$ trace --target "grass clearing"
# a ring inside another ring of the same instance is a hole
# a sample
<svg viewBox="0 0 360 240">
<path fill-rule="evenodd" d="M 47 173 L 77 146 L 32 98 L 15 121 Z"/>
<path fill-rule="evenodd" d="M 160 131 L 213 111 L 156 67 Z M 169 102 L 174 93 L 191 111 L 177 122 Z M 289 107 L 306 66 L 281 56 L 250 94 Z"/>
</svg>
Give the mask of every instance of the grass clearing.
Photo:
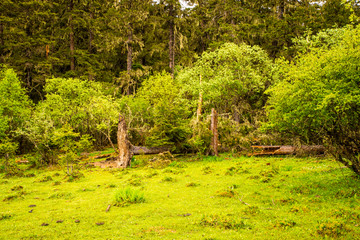
<svg viewBox="0 0 360 240">
<path fill-rule="evenodd" d="M 330 159 L 273 157 L 269 158 L 235 157 L 226 154 L 220 157 L 204 157 L 200 159 L 194 156 L 178 158 L 174 162 L 160 166 L 155 164 L 144 166 L 137 164 L 137 168 L 124 169 L 111 169 L 89 168 L 82 170 L 84 176 L 71 182 L 67 181 L 64 172 L 57 170 L 32 170 L 24 173 L 35 175 L 31 177 L 0 178 L 0 239 L 300 239 L 332 238 L 347 239 L 360 239 L 360 179 L 349 170 Z M 115 206 L 116 196 L 128 196 L 147 200 L 136 204 L 125 204 L 121 206 Z M 149 156 L 136 156 L 135 163 L 145 163 Z M 120 193 L 124 189 L 128 189 L 132 194 Z M 111 203 L 110 211 L 106 211 Z"/>
</svg>

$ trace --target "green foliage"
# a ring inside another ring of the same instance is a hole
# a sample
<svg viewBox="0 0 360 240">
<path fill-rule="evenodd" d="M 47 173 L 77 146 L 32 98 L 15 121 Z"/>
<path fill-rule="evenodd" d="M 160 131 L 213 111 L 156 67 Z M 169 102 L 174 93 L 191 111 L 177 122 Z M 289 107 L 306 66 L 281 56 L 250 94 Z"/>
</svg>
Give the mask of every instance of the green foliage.
<svg viewBox="0 0 360 240">
<path fill-rule="evenodd" d="M 245 44 L 237 45 L 232 43 L 228 43 L 223 45 L 214 51 L 204 52 L 193 68 L 186 69 L 177 77 L 184 88 L 182 89 L 184 96 L 190 96 L 196 105 L 200 93 L 202 93 L 204 102 L 203 106 L 204 112 L 209 113 L 212 107 L 215 107 L 219 113 L 223 113 L 230 112 L 241 116 L 240 122 L 248 120 L 253 122 L 254 118 L 253 112 L 259 109 L 263 106 L 266 99 L 263 93 L 275 77 L 275 66 L 264 51 L 258 46 L 250 46 Z"/>
<path fill-rule="evenodd" d="M 211 139 L 211 134 L 208 129 L 210 119 L 206 116 L 211 113 L 211 108 L 215 108 L 219 115 L 219 140 L 223 145 L 222 149 L 227 150 L 231 149 L 238 150 L 248 147 L 249 143 L 254 136 L 245 139 L 244 137 L 256 130 L 260 121 L 264 119 L 264 112 L 263 107 L 267 99 L 267 95 L 263 93 L 277 78 L 277 67 L 260 47 L 243 44 L 238 45 L 231 43 L 227 43 L 222 45 L 214 51 L 208 51 L 203 53 L 200 59 L 196 62 L 194 67 L 185 69 L 178 75 L 177 80 L 182 86 L 181 91 L 182 97 L 190 100 L 194 112 L 199 103 L 199 96 L 202 95 L 202 109 L 203 115 L 202 119 L 203 123 L 196 121 L 192 124 L 193 132 L 193 137 L 188 141 L 192 148 L 202 153 L 208 152 L 209 143 Z"/>
<path fill-rule="evenodd" d="M 21 85 L 20 81 L 17 76 L 14 70 L 5 68 L 0 68 L 0 157 L 11 154 L 14 154 L 18 146 L 17 139 L 19 132 L 24 126 L 24 122 L 29 119 L 31 111 L 32 104 Z"/>
<path fill-rule="evenodd" d="M 116 205 L 121 206 L 125 206 L 129 204 L 143 203 L 145 200 L 144 193 L 139 190 L 130 188 L 129 187 L 127 188 L 116 191 L 115 197 Z"/>
<path fill-rule="evenodd" d="M 32 116 L 26 123 L 26 127 L 22 132 L 34 145 L 41 158 L 40 164 L 56 162 L 54 154 L 61 148 L 67 148 L 61 150 L 67 152 L 63 157 L 63 162 L 68 162 L 75 158 L 75 153 L 89 147 L 90 138 L 94 138 L 97 145 L 103 145 L 103 135 L 107 140 L 106 142 L 112 144 L 111 136 L 116 125 L 119 112 L 118 105 L 113 98 L 103 93 L 101 89 L 102 85 L 98 83 L 77 79 L 71 79 L 55 78 L 47 80 L 45 88 L 46 94 L 46 99 L 38 104 Z M 79 143 L 72 142 L 69 147 L 68 139 L 79 140 Z M 76 147 L 76 151 L 72 150 Z"/>
<path fill-rule="evenodd" d="M 75 172 L 78 162 L 78 155 L 79 153 L 89 149 L 92 145 L 91 139 L 88 135 L 84 135 L 80 137 L 80 133 L 75 133 L 71 127 L 65 124 L 63 127 L 54 131 L 52 142 L 59 147 L 61 153 L 59 157 L 59 164 L 66 167 L 66 172 L 68 176 L 73 176 Z"/>
<path fill-rule="evenodd" d="M 163 73 L 155 75 L 144 81 L 135 98 L 122 98 L 122 111 L 127 118 L 130 126 L 131 141 L 136 145 L 136 131 L 142 138 L 141 143 L 148 146 L 161 146 L 168 145 L 178 150 L 183 150 L 186 139 L 190 133 L 189 124 L 189 111 L 186 100 L 180 98 L 179 91 L 180 87 L 174 79 L 168 74 L 164 72 Z"/>
<path fill-rule="evenodd" d="M 358 69 L 360 66 L 358 61 L 360 50 L 359 40 L 360 36 L 360 28 L 350 28 L 338 30 L 346 33 L 340 38 L 335 35 L 335 40 L 339 39 L 337 44 L 327 44 L 312 48 L 310 52 L 299 56 L 296 63 L 284 65 L 285 73 L 283 80 L 271 88 L 268 92 L 271 96 L 267 108 L 270 122 L 265 127 L 282 132 L 289 136 L 300 136 L 305 143 L 323 143 L 327 145 L 330 151 L 337 159 L 360 175 L 360 164 L 358 156 L 360 149 L 360 125 L 358 120 L 360 116 L 360 77 Z M 332 34 L 327 37 L 332 38 Z"/>
</svg>

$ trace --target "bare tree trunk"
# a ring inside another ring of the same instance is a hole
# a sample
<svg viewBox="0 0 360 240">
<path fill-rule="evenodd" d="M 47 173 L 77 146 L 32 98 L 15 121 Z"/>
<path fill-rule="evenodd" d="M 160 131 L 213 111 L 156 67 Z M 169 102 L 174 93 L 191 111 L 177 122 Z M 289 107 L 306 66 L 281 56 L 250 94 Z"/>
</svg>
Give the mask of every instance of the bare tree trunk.
<svg viewBox="0 0 360 240">
<path fill-rule="evenodd" d="M 3 30 L 4 32 L 4 27 L 2 23 L 0 23 L 0 47 L 1 45 L 0 52 L 0 63 L 3 63 L 3 57 L 4 53 L 3 53 L 2 49 L 4 46 L 4 37 Z"/>
<path fill-rule="evenodd" d="M 90 54 L 94 54 L 94 45 L 93 47 L 94 34 L 91 27 L 92 21 L 94 17 L 94 13 L 95 12 L 91 11 L 90 16 L 89 33 L 89 43 L 88 50 Z M 90 81 L 94 79 L 94 78 L 93 74 L 89 71 L 89 79 Z M 90 9 L 92 8 L 90 7 L 89 7 Z"/>
<path fill-rule="evenodd" d="M 130 95 L 131 76 L 132 67 L 133 61 L 133 48 L 132 44 L 133 40 L 133 31 L 130 23 L 129 25 L 128 33 L 127 50 L 127 68 L 128 82 L 127 95 Z"/>
<path fill-rule="evenodd" d="M 131 159 L 133 155 L 132 148 L 130 141 L 128 139 L 126 121 L 125 123 L 125 119 L 120 113 L 119 117 L 118 128 L 117 136 L 118 146 L 118 154 L 117 167 L 125 168 L 131 165 Z"/>
<path fill-rule="evenodd" d="M 70 68 L 73 72 L 75 69 L 75 60 L 74 53 L 75 49 L 74 32 L 73 21 L 72 16 L 73 4 L 73 0 L 71 0 L 69 6 L 70 15 L 69 20 L 70 34 L 69 32 L 70 42 Z"/>
<path fill-rule="evenodd" d="M 202 93 L 200 88 L 199 98 L 197 112 L 197 120 L 196 118 L 197 124 L 200 120 L 200 118 L 202 110 L 202 106 L 203 98 Z M 201 76 L 200 74 L 200 86 L 202 82 Z"/>
<path fill-rule="evenodd" d="M 169 23 L 169 65 L 171 76 L 174 77 L 175 53 L 175 35 L 174 30 L 175 32 L 174 15 L 174 9 L 172 4 L 170 4 L 169 9 L 169 14 L 170 18 Z"/>
<path fill-rule="evenodd" d="M 211 130 L 213 134 L 211 141 L 211 145 L 212 155 L 218 156 L 218 133 L 217 129 L 218 121 L 216 109 L 212 108 L 211 121 Z"/>
</svg>

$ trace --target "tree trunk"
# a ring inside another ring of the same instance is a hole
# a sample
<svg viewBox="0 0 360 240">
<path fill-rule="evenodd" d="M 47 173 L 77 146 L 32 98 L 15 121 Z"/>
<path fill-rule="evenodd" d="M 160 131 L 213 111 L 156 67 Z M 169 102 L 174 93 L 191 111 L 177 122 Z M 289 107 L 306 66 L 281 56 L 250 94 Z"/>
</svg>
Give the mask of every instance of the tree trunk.
<svg viewBox="0 0 360 240">
<path fill-rule="evenodd" d="M 94 34 L 92 29 L 91 27 L 92 21 L 94 17 L 94 15 L 93 11 L 91 11 L 90 16 L 89 33 L 89 43 L 88 50 L 90 54 L 94 54 L 95 53 L 93 43 L 94 38 Z M 94 77 L 91 71 L 89 71 L 89 79 L 90 81 L 94 79 Z M 90 6 L 89 8 L 91 8 Z"/>
<path fill-rule="evenodd" d="M 133 155 L 132 151 L 132 147 L 130 142 L 128 139 L 126 121 L 125 123 L 125 119 L 120 113 L 119 117 L 118 128 L 117 136 L 118 146 L 118 158 L 116 162 L 118 168 L 125 168 L 131 165 L 131 159 Z"/>
<path fill-rule="evenodd" d="M 213 107 L 211 117 L 211 130 L 213 135 L 211 141 L 211 147 L 212 155 L 218 156 L 218 130 L 217 132 L 218 119 L 216 110 Z"/>
<path fill-rule="evenodd" d="M 202 109 L 203 96 L 202 95 L 201 89 L 200 88 L 199 98 L 197 112 L 197 120 L 196 120 L 197 122 L 197 124 L 200 120 Z M 200 87 L 202 82 L 201 79 L 201 74 L 200 76 Z"/>
<path fill-rule="evenodd" d="M 4 37 L 3 30 L 4 32 L 4 27 L 2 23 L 0 23 L 0 63 L 3 63 L 4 62 L 3 58 L 4 52 L 3 53 L 4 43 Z"/>
<path fill-rule="evenodd" d="M 175 32 L 174 15 L 174 9 L 172 4 L 170 4 L 169 7 L 169 18 L 170 16 L 169 25 L 169 65 L 171 76 L 174 77 L 174 73 L 175 57 L 175 35 L 174 30 Z"/>
<path fill-rule="evenodd" d="M 133 31 L 131 25 L 132 24 L 129 24 L 128 31 L 127 52 L 127 70 L 128 80 L 127 95 L 130 95 L 131 76 L 132 67 L 133 61 L 133 48 L 132 44 L 133 40 Z"/>
<path fill-rule="evenodd" d="M 74 32 L 73 21 L 72 16 L 73 4 L 73 0 L 71 0 L 69 5 L 69 9 L 70 13 L 69 20 L 70 34 L 69 32 L 70 42 L 70 70 L 74 71 L 75 69 L 75 60 L 74 53 L 75 49 Z"/>
</svg>

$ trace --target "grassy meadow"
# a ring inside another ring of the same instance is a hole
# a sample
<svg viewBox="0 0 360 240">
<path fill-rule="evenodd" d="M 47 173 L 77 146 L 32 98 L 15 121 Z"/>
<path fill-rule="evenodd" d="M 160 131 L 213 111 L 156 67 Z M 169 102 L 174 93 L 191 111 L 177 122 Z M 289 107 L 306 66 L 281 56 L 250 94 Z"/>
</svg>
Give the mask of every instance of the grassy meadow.
<svg viewBox="0 0 360 240">
<path fill-rule="evenodd" d="M 81 171 L 85 176 L 70 182 L 62 169 L 30 169 L 25 171 L 23 177 L 6 177 L 0 174 L 0 239 L 209 239 L 334 239 L 360 239 L 360 178 L 330 158 L 256 157 L 241 157 L 225 154 L 218 157 L 206 157 L 190 156 L 176 157 L 176 161 L 160 163 L 148 163 L 149 156 L 136 156 L 131 169 L 103 169 L 85 165 Z M 121 202 L 119 198 L 124 188 L 145 200 L 137 203 Z"/>
</svg>

